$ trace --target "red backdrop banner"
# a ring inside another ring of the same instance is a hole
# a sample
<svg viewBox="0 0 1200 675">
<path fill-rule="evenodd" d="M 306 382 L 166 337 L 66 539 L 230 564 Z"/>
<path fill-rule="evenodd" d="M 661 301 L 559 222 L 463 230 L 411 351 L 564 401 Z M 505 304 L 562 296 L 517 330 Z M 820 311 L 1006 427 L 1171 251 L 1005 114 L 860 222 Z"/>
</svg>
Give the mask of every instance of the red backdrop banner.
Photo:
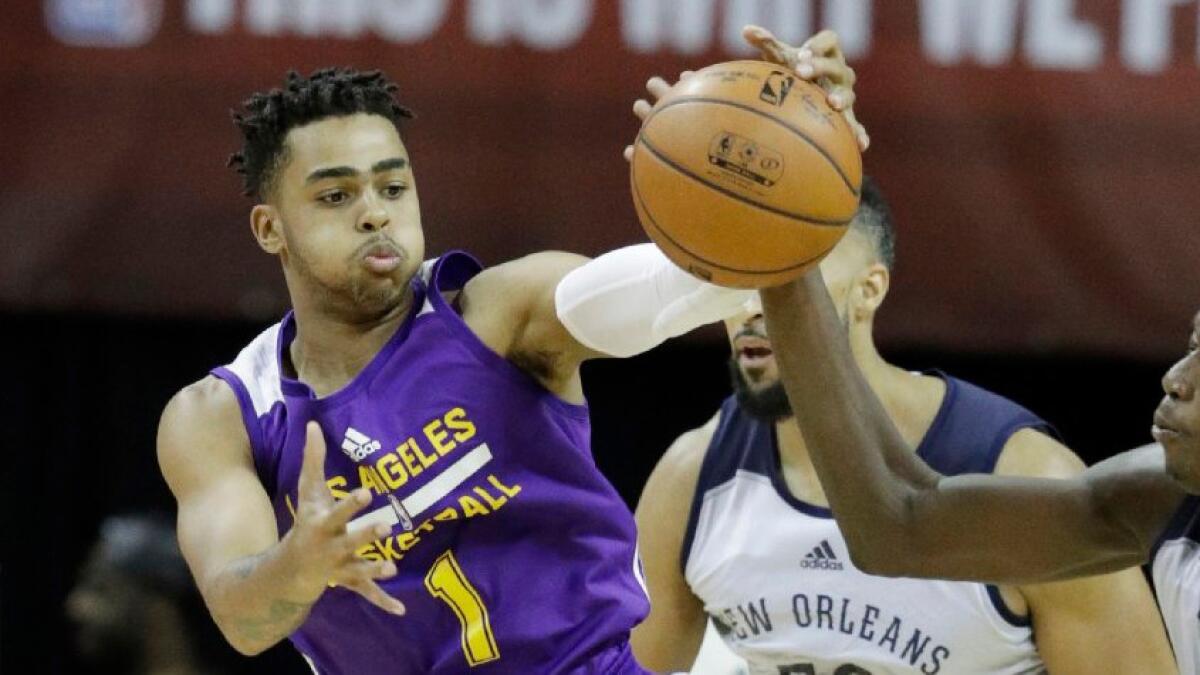
<svg viewBox="0 0 1200 675">
<path fill-rule="evenodd" d="M 401 84 L 401 97 L 420 115 L 404 133 L 416 168 L 430 253 L 461 246 L 494 263 L 547 247 L 593 254 L 644 238 L 634 217 L 621 150 L 638 128 L 629 110 L 647 78 L 746 55 L 738 34 L 745 22 L 760 22 L 793 41 L 827 25 L 840 31 L 859 75 L 860 113 L 875 143 L 864 160 L 895 204 L 899 263 L 879 328 L 886 341 L 964 349 L 1064 349 L 1160 358 L 1181 352 L 1200 294 L 1200 240 L 1194 223 L 1200 210 L 1200 3 L 1195 0 L 263 0 L 18 0 L 7 5 L 0 33 L 0 178 L 0 304 L 9 307 L 268 318 L 287 305 L 276 262 L 255 248 L 248 230 L 249 204 L 224 160 L 238 145 L 228 112 L 248 93 L 278 84 L 287 70 L 339 65 L 383 69 Z"/>
</svg>

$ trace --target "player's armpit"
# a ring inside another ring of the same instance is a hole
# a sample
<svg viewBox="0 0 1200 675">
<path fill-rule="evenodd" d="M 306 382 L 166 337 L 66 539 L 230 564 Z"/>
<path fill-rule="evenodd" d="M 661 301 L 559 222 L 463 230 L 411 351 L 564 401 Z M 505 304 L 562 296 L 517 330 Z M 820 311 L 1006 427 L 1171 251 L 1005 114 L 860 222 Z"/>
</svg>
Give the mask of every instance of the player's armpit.
<svg viewBox="0 0 1200 675">
<path fill-rule="evenodd" d="M 582 392 L 578 376 L 579 365 L 584 359 L 601 356 L 576 341 L 557 318 L 555 306 L 555 290 L 565 274 L 589 261 L 586 257 L 566 252 L 548 251 L 533 254 L 486 269 L 467 283 L 460 300 L 463 319 L 484 344 L 528 373 L 554 393 L 571 402 L 582 402 Z"/>
<path fill-rule="evenodd" d="M 632 631 L 631 642 L 635 655 L 642 665 L 658 672 L 686 671 L 691 668 L 703 639 L 707 620 L 701 600 L 694 595 L 683 575 L 681 556 L 687 522 L 704 454 L 715 428 L 715 417 L 706 426 L 687 432 L 676 441 L 659 462 L 646 484 L 636 511 L 640 552 L 651 601 L 650 615 Z"/>
</svg>

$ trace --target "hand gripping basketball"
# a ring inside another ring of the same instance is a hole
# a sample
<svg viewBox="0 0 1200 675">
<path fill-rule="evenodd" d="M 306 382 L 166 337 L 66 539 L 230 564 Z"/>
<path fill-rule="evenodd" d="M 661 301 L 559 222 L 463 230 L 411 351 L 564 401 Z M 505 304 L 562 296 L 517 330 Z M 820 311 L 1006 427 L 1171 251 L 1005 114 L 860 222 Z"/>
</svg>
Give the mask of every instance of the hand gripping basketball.
<svg viewBox="0 0 1200 675">
<path fill-rule="evenodd" d="M 807 40 L 799 48 L 788 45 L 779 40 L 766 28 L 750 24 L 743 29 L 743 38 L 759 50 L 763 59 L 793 69 L 801 78 L 816 83 L 826 91 L 829 105 L 843 114 L 854 131 L 861 151 L 865 151 L 871 142 L 865 128 L 856 118 L 853 108 L 856 97 L 853 88 L 856 82 L 856 73 L 847 63 L 837 34 L 830 30 L 821 31 Z"/>
<path fill-rule="evenodd" d="M 360 487 L 340 502 L 334 500 L 326 484 L 324 473 L 326 449 L 322 431 L 316 422 L 309 422 L 306 427 L 306 440 L 298 488 L 298 500 L 294 525 L 288 536 L 291 540 L 290 555 L 294 556 L 297 575 L 307 588 L 319 589 L 310 600 L 315 601 L 329 584 L 335 584 L 354 591 L 376 606 L 395 615 L 405 614 L 404 605 L 379 587 L 375 580 L 389 578 L 398 573 L 393 562 L 365 561 L 356 556 L 354 551 L 389 533 L 388 526 L 380 525 L 349 531 L 347 525 L 352 517 L 370 502 L 370 492 Z"/>
<path fill-rule="evenodd" d="M 759 50 L 761 59 L 793 69 L 803 79 L 816 83 L 826 91 L 828 104 L 843 114 L 854 131 L 860 150 L 864 151 L 870 146 L 870 138 L 865 128 L 857 119 L 853 107 L 856 97 L 854 86 L 857 80 L 855 71 L 848 65 L 837 34 L 830 30 L 824 30 L 808 39 L 799 47 L 794 47 L 779 40 L 766 28 L 749 24 L 743 30 L 744 39 Z M 654 103 L 668 92 L 672 85 L 661 77 L 655 76 L 646 83 L 650 99 L 638 99 L 633 106 L 633 113 L 643 122 L 649 114 Z M 630 160 L 633 153 L 633 145 L 624 148 L 625 159 Z M 688 70 L 680 73 L 678 81 L 683 81 L 692 75 L 693 71 Z"/>
</svg>

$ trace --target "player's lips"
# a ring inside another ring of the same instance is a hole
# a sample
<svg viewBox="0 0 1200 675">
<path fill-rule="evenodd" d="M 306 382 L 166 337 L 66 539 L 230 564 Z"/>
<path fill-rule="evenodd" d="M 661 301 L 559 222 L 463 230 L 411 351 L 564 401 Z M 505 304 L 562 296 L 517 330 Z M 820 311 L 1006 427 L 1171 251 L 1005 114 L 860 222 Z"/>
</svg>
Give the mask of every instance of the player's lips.
<svg viewBox="0 0 1200 675">
<path fill-rule="evenodd" d="M 388 274 L 397 269 L 402 261 L 402 256 L 396 247 L 384 244 L 378 244 L 368 248 L 363 255 L 363 260 L 366 267 L 373 272 L 379 274 Z"/>
<path fill-rule="evenodd" d="M 742 335 L 734 339 L 734 349 L 737 355 L 739 364 L 748 369 L 766 367 L 773 355 L 770 340 L 752 335 Z"/>
<path fill-rule="evenodd" d="M 1161 443 L 1167 441 L 1176 439 L 1182 435 L 1182 433 L 1167 415 L 1161 409 L 1155 413 L 1151 433 L 1155 440 Z"/>
</svg>

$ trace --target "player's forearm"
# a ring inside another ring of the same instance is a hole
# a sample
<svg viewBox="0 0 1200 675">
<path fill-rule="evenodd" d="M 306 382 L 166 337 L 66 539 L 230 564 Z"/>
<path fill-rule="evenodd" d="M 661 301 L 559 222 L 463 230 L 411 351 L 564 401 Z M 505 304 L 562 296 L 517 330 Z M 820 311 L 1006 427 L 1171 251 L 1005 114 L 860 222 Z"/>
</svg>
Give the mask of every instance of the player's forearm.
<svg viewBox="0 0 1200 675">
<path fill-rule="evenodd" d="M 1008 583 L 1029 583 L 1115 570 L 1137 562 L 1136 550 L 1131 558 L 1131 539 L 1087 480 L 1057 480 L 964 475 L 945 478 L 931 469 L 905 443 L 853 360 L 846 335 L 819 274 L 811 274 L 793 285 L 762 291 L 767 326 L 783 381 L 816 470 L 856 562 L 865 571 L 880 575 L 930 577 Z"/>
<path fill-rule="evenodd" d="M 232 646 L 245 655 L 258 654 L 284 639 L 304 622 L 324 587 L 302 579 L 294 565 L 288 550 L 293 544 L 286 535 L 283 540 L 261 553 L 236 560 L 228 564 L 205 584 L 205 598 L 216 622 Z"/>
<path fill-rule="evenodd" d="M 939 475 L 930 469 L 908 447 L 853 360 L 846 335 L 818 271 L 790 285 L 761 291 L 767 326 L 786 391 L 825 492 L 855 556 L 869 565 L 874 558 L 896 556 L 909 541 L 905 534 L 912 525 L 912 500 L 918 491 L 936 486 Z"/>
</svg>

